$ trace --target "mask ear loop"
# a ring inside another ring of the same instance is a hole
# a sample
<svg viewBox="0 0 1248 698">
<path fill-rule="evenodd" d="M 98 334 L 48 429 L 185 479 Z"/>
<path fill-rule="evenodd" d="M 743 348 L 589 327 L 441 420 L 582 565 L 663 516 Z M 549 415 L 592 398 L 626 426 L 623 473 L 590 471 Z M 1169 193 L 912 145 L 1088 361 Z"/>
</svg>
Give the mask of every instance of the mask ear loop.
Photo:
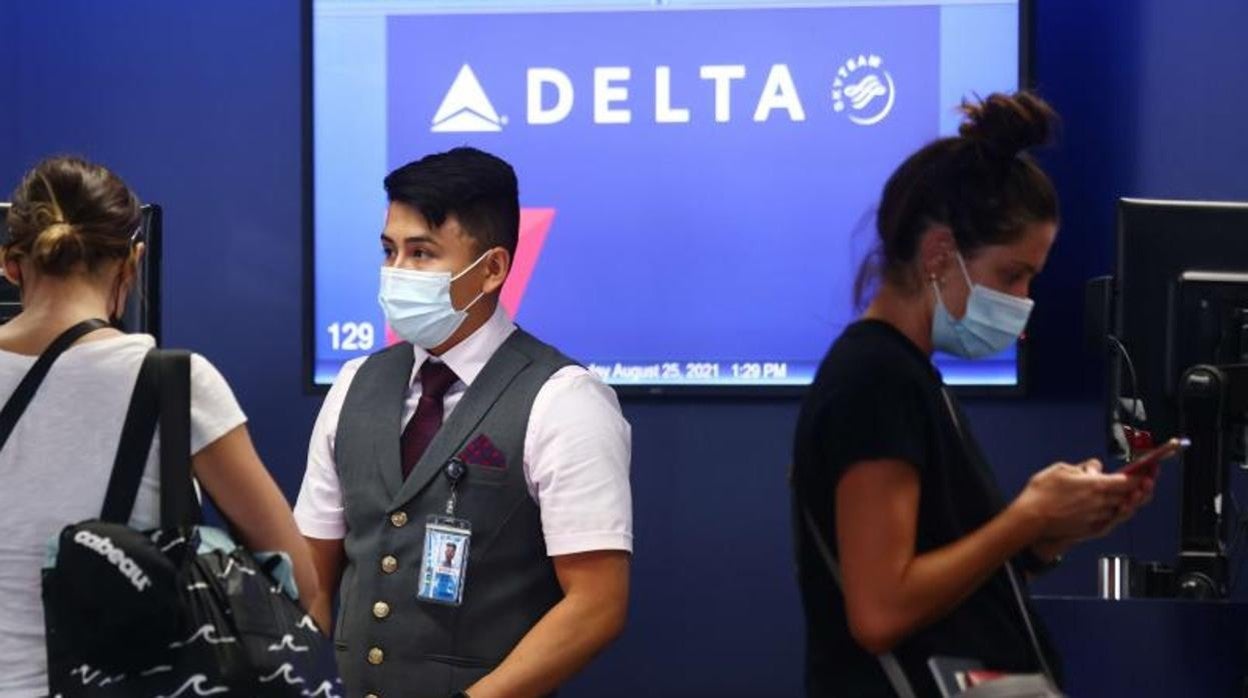
<svg viewBox="0 0 1248 698">
<path fill-rule="evenodd" d="M 452 282 L 463 276 L 476 267 L 492 250 L 488 250 L 483 253 L 471 264 L 459 273 L 452 277 L 450 281 Z M 486 294 L 482 290 L 472 301 L 464 307 L 455 312 L 466 313 Z"/>
<path fill-rule="evenodd" d="M 974 292 L 975 285 L 972 281 L 967 270 L 962 256 L 959 252 L 955 252 L 955 257 L 961 270 L 965 280 L 966 280 L 969 292 Z"/>
<path fill-rule="evenodd" d="M 122 270 L 114 287 L 112 295 L 117 301 L 117 308 L 110 311 L 109 323 L 117 329 L 122 329 L 121 322 L 125 314 L 126 308 L 121 292 L 125 285 L 125 277 L 126 267 L 134 255 L 136 246 L 141 242 L 141 235 L 143 231 L 143 227 L 141 223 L 133 232 L 129 238 L 129 251 L 127 257 L 123 262 Z M 134 280 L 137 280 L 139 271 L 136 260 Z M 132 289 L 131 292 L 140 292 L 139 289 Z"/>
<path fill-rule="evenodd" d="M 943 300 L 939 288 L 937 277 L 936 273 L 929 273 L 929 283 L 933 291 L 937 305 L 943 305 Z"/>
<path fill-rule="evenodd" d="M 466 313 L 482 298 L 485 296 L 484 292 L 480 292 L 468 305 L 456 312 Z"/>
<path fill-rule="evenodd" d="M 962 256 L 960 252 L 955 250 L 954 255 L 960 269 L 968 287 L 968 305 L 971 295 L 975 293 L 976 286 L 972 281 L 967 270 Z M 929 279 L 936 297 L 937 304 L 944 307 L 942 296 L 940 292 L 936 274 L 930 272 Z"/>
<path fill-rule="evenodd" d="M 462 277 L 476 267 L 492 250 L 492 249 L 483 253 L 471 264 L 463 270 L 451 278 L 452 282 Z"/>
<path fill-rule="evenodd" d="M 107 319 L 110 325 L 117 329 L 121 329 L 121 320 L 125 313 L 124 303 L 122 300 L 122 290 L 124 286 L 124 271 L 117 279 L 110 294 L 110 305 L 114 300 L 117 306 L 108 310 L 109 317 Z"/>
</svg>

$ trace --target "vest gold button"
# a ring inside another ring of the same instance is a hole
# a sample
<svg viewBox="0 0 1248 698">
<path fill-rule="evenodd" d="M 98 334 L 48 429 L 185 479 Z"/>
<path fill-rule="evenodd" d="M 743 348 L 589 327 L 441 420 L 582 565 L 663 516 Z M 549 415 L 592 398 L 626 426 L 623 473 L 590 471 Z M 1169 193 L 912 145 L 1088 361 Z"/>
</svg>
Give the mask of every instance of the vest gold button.
<svg viewBox="0 0 1248 698">
<path fill-rule="evenodd" d="M 380 648 L 374 647 L 368 650 L 367 661 L 374 666 L 381 665 L 384 661 L 384 651 Z"/>
<path fill-rule="evenodd" d="M 385 619 L 390 613 L 390 606 L 385 602 L 379 602 L 374 603 L 373 610 L 373 615 L 379 619 Z"/>
<path fill-rule="evenodd" d="M 398 559 L 392 555 L 385 555 L 381 561 L 381 569 L 386 574 L 393 574 L 398 568 Z"/>
<path fill-rule="evenodd" d="M 406 513 L 402 511 L 398 511 L 393 513 L 390 518 L 392 525 L 397 528 L 400 528 L 406 525 L 408 521 L 408 517 Z"/>
</svg>

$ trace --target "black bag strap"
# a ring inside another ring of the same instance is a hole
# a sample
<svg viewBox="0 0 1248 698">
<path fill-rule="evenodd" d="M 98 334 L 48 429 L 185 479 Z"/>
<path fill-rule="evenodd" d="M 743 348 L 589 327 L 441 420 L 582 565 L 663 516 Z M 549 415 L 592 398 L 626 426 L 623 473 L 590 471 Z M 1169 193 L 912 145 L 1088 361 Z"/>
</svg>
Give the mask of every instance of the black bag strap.
<svg viewBox="0 0 1248 698">
<path fill-rule="evenodd" d="M 820 531 L 812 513 L 804 503 L 799 503 L 806 528 L 835 584 L 844 593 L 843 580 L 840 568 L 836 558 Z M 875 655 L 886 677 L 898 698 L 915 698 L 915 692 L 906 675 L 899 661 L 891 651 Z"/>
<path fill-rule="evenodd" d="M 105 521 L 124 525 L 130 520 L 155 431 L 159 412 L 159 350 L 151 349 L 145 357 L 136 380 L 110 477 L 100 518 Z"/>
<path fill-rule="evenodd" d="M 0 449 L 4 446 L 20 418 L 31 402 L 38 388 L 45 378 L 53 364 L 63 352 L 87 334 L 110 325 L 102 319 L 89 319 L 72 326 L 61 334 L 47 347 L 24 377 L 0 412 Z"/>
<path fill-rule="evenodd" d="M 160 469 L 160 519 L 162 529 L 200 523 L 202 515 L 191 477 L 190 446 L 190 352 L 152 349 L 145 357 L 138 376 L 125 421 L 101 516 L 102 520 L 125 524 L 130 520 L 158 421 L 161 429 Z"/>
<path fill-rule="evenodd" d="M 1016 604 L 1023 620 L 1034 652 L 1044 675 L 1055 686 L 1056 680 L 1040 642 L 1034 626 L 1033 620 L 1011 561 L 1007 560 L 1004 564 L 1004 569 L 1008 577 Z M 942 397 L 960 442 L 966 455 L 970 458 L 970 448 L 967 435 L 964 430 L 953 401 L 947 389 L 942 384 L 941 391 Z"/>
<path fill-rule="evenodd" d="M 161 525 L 165 528 L 184 525 L 197 525 L 202 523 L 202 512 L 192 478 L 190 420 L 191 398 L 190 372 L 191 354 L 184 350 L 163 350 L 160 368 L 161 479 Z"/>
</svg>

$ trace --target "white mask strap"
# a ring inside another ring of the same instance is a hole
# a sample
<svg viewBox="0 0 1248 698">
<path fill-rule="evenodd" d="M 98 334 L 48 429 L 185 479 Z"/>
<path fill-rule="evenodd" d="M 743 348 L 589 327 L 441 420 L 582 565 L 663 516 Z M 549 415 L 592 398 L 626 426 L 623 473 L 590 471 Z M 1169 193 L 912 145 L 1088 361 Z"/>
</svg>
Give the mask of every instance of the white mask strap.
<svg viewBox="0 0 1248 698">
<path fill-rule="evenodd" d="M 967 270 L 962 256 L 959 251 L 954 253 L 959 266 L 966 281 L 967 282 L 968 290 L 973 290 L 975 285 L 972 281 Z"/>
<path fill-rule="evenodd" d="M 451 278 L 452 282 L 466 274 L 478 265 L 485 256 L 489 254 L 488 250 L 480 256 L 471 264 L 459 273 Z M 468 304 L 463 308 L 455 312 L 466 313 L 486 294 L 482 291 Z"/>
<path fill-rule="evenodd" d="M 482 298 L 485 296 L 484 292 L 482 292 L 463 308 L 457 311 L 458 312 L 466 313 Z"/>
<path fill-rule="evenodd" d="M 451 278 L 452 282 L 465 275 L 479 264 L 492 250 L 488 250 L 481 254 L 476 260 L 463 270 Z"/>
</svg>

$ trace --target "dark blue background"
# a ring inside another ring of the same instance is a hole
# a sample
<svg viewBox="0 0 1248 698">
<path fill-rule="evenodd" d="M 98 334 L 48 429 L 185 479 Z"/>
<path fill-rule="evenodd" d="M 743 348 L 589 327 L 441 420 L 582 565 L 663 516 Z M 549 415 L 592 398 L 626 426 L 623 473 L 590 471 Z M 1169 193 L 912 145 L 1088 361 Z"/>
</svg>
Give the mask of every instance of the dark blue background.
<svg viewBox="0 0 1248 698">
<path fill-rule="evenodd" d="M 0 182 L 6 190 L 42 155 L 73 151 L 103 161 L 123 174 L 144 198 L 165 205 L 167 244 L 164 320 L 169 344 L 194 348 L 210 357 L 232 382 L 247 413 L 261 454 L 292 498 L 300 481 L 307 437 L 321 398 L 302 393 L 302 175 L 300 4 L 228 1 L 187 5 L 155 1 L 76 2 L 0 3 Z M 1051 264 L 1036 288 L 1031 398 L 972 402 L 970 416 L 1008 491 L 1017 489 L 1031 471 L 1056 458 L 1075 458 L 1103 451 L 1096 371 L 1084 355 L 1080 336 L 1082 282 L 1111 266 L 1114 197 L 1125 195 L 1248 199 L 1248 92 L 1242 81 L 1248 65 L 1248 5 L 1238 1 L 1176 3 L 1169 0 L 1046 0 L 1037 8 L 1035 74 L 1040 89 L 1064 115 L 1062 144 L 1045 158 L 1064 200 L 1064 225 Z M 802 626 L 792 574 L 784 471 L 797 404 L 792 400 L 629 400 L 624 408 L 633 425 L 637 548 L 632 616 L 627 634 L 579 680 L 571 695 L 793 695 L 799 686 Z M 1177 478 L 1164 479 L 1153 508 L 1106 540 L 1087 545 L 1038 587 L 1042 592 L 1092 593 L 1095 575 L 1092 560 L 1103 551 L 1170 556 L 1175 544 Z"/>
</svg>

